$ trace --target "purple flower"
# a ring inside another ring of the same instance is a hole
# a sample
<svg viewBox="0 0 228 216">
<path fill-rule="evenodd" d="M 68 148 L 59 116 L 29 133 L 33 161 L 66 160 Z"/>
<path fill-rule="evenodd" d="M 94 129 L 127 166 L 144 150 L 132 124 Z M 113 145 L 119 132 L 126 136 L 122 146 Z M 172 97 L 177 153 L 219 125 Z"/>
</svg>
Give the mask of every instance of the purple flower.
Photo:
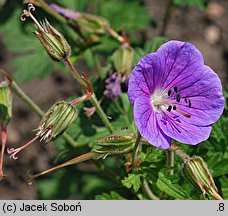
<svg viewBox="0 0 228 216">
<path fill-rule="evenodd" d="M 66 9 L 56 4 L 50 4 L 49 7 L 57 13 L 58 13 L 69 19 L 75 20 L 83 18 L 82 17 L 82 15 L 78 12 L 70 9 Z"/>
<path fill-rule="evenodd" d="M 105 95 L 111 99 L 112 100 L 113 100 L 118 97 L 121 93 L 122 92 L 121 87 L 121 74 L 115 73 L 113 74 L 108 78 L 108 80 L 107 78 L 105 83 L 106 83 L 105 87 L 106 89 L 104 93 L 104 95 Z"/>
<path fill-rule="evenodd" d="M 147 55 L 143 57 L 133 71 L 130 77 L 128 93 L 129 99 L 134 107 L 134 119 L 137 127 L 142 136 L 150 143 L 155 146 L 162 149 L 166 149 L 170 147 L 172 138 L 182 143 L 194 145 L 208 139 L 211 131 L 211 125 L 216 122 L 222 113 L 224 108 L 224 98 L 222 94 L 222 88 L 220 79 L 214 71 L 209 67 L 204 65 L 204 61 L 200 51 L 191 44 L 178 41 L 170 41 L 160 47 L 158 51 Z"/>
</svg>

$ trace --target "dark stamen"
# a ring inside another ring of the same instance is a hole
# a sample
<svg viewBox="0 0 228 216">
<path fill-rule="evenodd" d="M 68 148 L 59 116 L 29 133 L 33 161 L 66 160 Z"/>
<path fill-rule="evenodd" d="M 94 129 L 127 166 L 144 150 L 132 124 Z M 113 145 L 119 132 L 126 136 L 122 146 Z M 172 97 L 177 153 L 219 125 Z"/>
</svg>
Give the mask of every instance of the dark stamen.
<svg viewBox="0 0 228 216">
<path fill-rule="evenodd" d="M 192 101 L 188 100 L 188 107 L 191 108 L 191 102 Z"/>
<path fill-rule="evenodd" d="M 171 94 L 171 90 L 168 91 L 168 96 L 172 95 Z"/>
<path fill-rule="evenodd" d="M 180 102 L 181 97 L 178 93 L 176 96 L 176 101 L 179 102 Z"/>
<path fill-rule="evenodd" d="M 178 89 L 175 85 L 174 90 L 177 94 Z"/>
<path fill-rule="evenodd" d="M 173 109 L 174 110 L 178 109 L 177 108 L 174 104 Z"/>
<path fill-rule="evenodd" d="M 186 104 L 187 102 L 187 98 L 185 96 L 184 100 Z"/>
<path fill-rule="evenodd" d="M 172 106 L 170 104 L 167 110 L 167 111 L 171 112 L 172 108 Z"/>
</svg>

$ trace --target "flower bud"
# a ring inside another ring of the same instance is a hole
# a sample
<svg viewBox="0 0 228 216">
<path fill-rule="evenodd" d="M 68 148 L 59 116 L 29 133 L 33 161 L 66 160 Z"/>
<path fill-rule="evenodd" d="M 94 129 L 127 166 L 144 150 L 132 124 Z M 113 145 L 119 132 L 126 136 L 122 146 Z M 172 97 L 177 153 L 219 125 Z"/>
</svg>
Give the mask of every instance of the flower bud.
<svg viewBox="0 0 228 216">
<path fill-rule="evenodd" d="M 106 29 L 109 27 L 109 23 L 105 18 L 95 15 L 72 10 L 70 9 L 64 8 L 56 4 L 51 4 L 50 7 L 51 9 L 57 13 L 58 13 L 65 17 L 71 21 L 71 23 L 76 24 L 78 28 L 81 31 L 85 31 L 94 34 L 104 34 L 106 33 Z M 77 28 L 74 29 L 77 30 Z"/>
<path fill-rule="evenodd" d="M 64 101 L 60 101 L 60 102 L 55 103 L 48 111 L 43 118 L 40 123 L 38 128 L 36 129 L 37 133 L 35 137 L 31 140 L 22 146 L 15 149 L 13 148 L 7 149 L 8 154 L 10 154 L 10 158 L 15 159 L 19 158 L 16 155 L 25 148 L 31 144 L 36 140 L 39 138 L 47 143 L 56 138 L 64 132 L 71 124 L 76 118 L 78 114 L 77 110 L 68 102 Z"/>
<path fill-rule="evenodd" d="M 125 78 L 127 78 L 131 70 L 133 61 L 134 53 L 132 47 L 130 47 L 128 43 L 125 43 L 115 51 L 112 56 L 112 60 L 116 71 L 121 74 Z"/>
<path fill-rule="evenodd" d="M 48 21 L 45 18 L 45 20 L 41 25 L 37 25 L 37 29 L 38 29 L 35 33 L 38 38 L 45 48 L 47 52 L 52 59 L 56 61 L 63 61 L 69 57 L 70 55 L 71 49 L 69 45 L 65 39 L 54 27 L 50 25 Z"/>
<path fill-rule="evenodd" d="M 5 81 L 4 81 L 0 83 L 0 124 L 2 124 L 7 125 L 9 122 L 12 116 L 12 96 L 9 88 L 9 84 Z"/>
<path fill-rule="evenodd" d="M 92 33 L 97 34 L 104 34 L 106 33 L 106 29 L 109 25 L 108 21 L 102 17 L 97 16 L 92 14 L 86 13 L 81 13 L 81 19 L 79 19 L 75 20 L 82 30 Z"/>
<path fill-rule="evenodd" d="M 210 195 L 216 197 L 218 191 L 213 179 L 208 169 L 206 164 L 201 157 L 195 156 L 185 162 L 185 163 L 182 170 L 185 177 L 191 182 L 194 187 L 203 193 L 203 195 Z"/>
<path fill-rule="evenodd" d="M 53 105 L 52 107 L 46 114 L 41 121 L 38 128 L 37 136 L 41 137 L 41 140 L 44 139 L 46 143 L 52 140 L 53 140 L 64 132 L 71 124 L 76 118 L 78 114 L 77 110 L 69 103 L 64 101 L 60 101 Z"/>
<path fill-rule="evenodd" d="M 123 130 L 115 132 L 113 135 L 112 135 L 98 141 L 96 147 L 98 148 L 94 151 L 101 154 L 101 157 L 105 158 L 106 156 L 110 155 L 114 155 L 127 153 L 132 150 L 135 142 L 136 136 L 136 135 L 133 131 L 129 130 Z"/>
</svg>

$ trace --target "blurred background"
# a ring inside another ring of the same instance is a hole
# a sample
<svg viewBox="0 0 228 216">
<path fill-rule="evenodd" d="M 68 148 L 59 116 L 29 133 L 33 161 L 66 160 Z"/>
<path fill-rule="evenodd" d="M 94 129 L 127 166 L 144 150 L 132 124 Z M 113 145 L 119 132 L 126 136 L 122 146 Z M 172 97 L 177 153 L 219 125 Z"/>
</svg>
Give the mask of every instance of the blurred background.
<svg viewBox="0 0 228 216">
<path fill-rule="evenodd" d="M 45 2 L 59 4 L 66 8 L 96 14 L 106 18 L 117 32 L 125 31 L 135 51 L 135 61 L 141 57 L 140 49 L 150 49 L 148 41 L 155 39 L 159 40 L 168 39 L 182 40 L 193 43 L 202 53 L 205 59 L 205 63 L 217 72 L 222 81 L 224 87 L 228 88 L 228 0 L 222 0 L 104 0 L 74 0 L 56 1 L 47 1 Z M 45 111 L 56 101 L 71 97 L 79 92 L 74 80 L 64 67 L 60 63 L 52 62 L 45 52 L 32 32 L 35 27 L 29 19 L 24 23 L 19 20 L 20 15 L 25 6 L 21 0 L 0 0 L 0 68 L 8 72 L 20 85 L 27 94 Z M 104 191 L 106 187 L 108 191 L 113 184 L 118 188 L 118 184 L 99 173 L 98 169 L 92 164 L 87 163 L 72 167 L 66 168 L 41 179 L 28 186 L 26 174 L 30 170 L 37 172 L 47 169 L 55 164 L 56 146 L 52 143 L 46 145 L 36 142 L 20 154 L 18 160 L 14 161 L 5 156 L 4 169 L 7 178 L 0 182 L 0 199 L 93 199 L 98 194 Z M 34 136 L 33 128 L 35 129 L 40 119 L 13 93 L 13 117 L 8 127 L 8 138 L 7 147 L 13 147 L 20 146 L 29 140 Z M 96 75 L 97 71 L 90 51 L 79 52 L 76 46 L 74 53 L 76 65 L 79 71 L 85 72 L 89 75 Z M 95 48 L 101 61 L 101 65 L 105 67 L 106 57 L 111 54 L 119 44 L 106 36 Z M 65 35 L 69 30 L 40 8 L 33 13 L 40 20 L 47 17 L 50 22 Z M 114 160 L 110 159 L 108 163 L 113 164 Z M 127 193 L 126 197 L 131 198 L 131 194 Z"/>
</svg>

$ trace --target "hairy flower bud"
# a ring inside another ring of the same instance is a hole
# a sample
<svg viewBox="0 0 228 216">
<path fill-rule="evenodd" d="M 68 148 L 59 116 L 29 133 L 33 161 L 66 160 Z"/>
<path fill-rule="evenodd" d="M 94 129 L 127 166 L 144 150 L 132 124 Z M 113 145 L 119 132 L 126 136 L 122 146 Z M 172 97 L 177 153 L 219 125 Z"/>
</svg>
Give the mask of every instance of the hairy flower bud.
<svg viewBox="0 0 228 216">
<path fill-rule="evenodd" d="M 6 81 L 4 81 L 0 83 L 0 123 L 3 124 L 7 125 L 9 122 L 12 116 L 12 96 L 9 87 L 9 83 Z"/>
<path fill-rule="evenodd" d="M 54 27 L 50 25 L 48 21 L 45 18 L 45 20 L 42 24 L 37 26 L 38 30 L 36 31 L 35 32 L 36 35 L 45 48 L 47 52 L 52 59 L 56 61 L 63 61 L 69 57 L 70 55 L 71 49 L 69 45 L 63 36 L 63 35 L 58 32 Z"/>
<path fill-rule="evenodd" d="M 115 51 L 112 56 L 112 60 L 116 71 L 121 74 L 122 74 L 123 78 L 127 78 L 131 70 L 133 61 L 134 53 L 133 49 L 129 45 L 128 43 L 125 43 Z"/>
<path fill-rule="evenodd" d="M 46 142 L 53 140 L 64 132 L 76 118 L 78 114 L 77 110 L 69 103 L 65 101 L 60 101 L 53 105 L 49 111 L 46 114 L 41 121 L 37 130 L 38 130 L 37 135 Z"/>
<path fill-rule="evenodd" d="M 32 3 L 29 3 L 28 6 L 27 10 L 23 10 L 23 12 L 21 16 L 21 20 L 24 21 L 26 20 L 26 17 L 29 17 L 34 21 L 37 28 L 37 31 L 34 32 L 52 59 L 56 61 L 63 61 L 67 59 L 70 55 L 71 49 L 69 45 L 61 33 L 60 33 L 52 26 L 49 23 L 46 19 L 41 23 L 38 22 L 34 16 L 33 17 L 32 11 L 35 11 L 35 8 Z"/>
<path fill-rule="evenodd" d="M 47 143 L 52 140 L 53 140 L 63 133 L 71 124 L 76 118 L 78 115 L 78 113 L 75 107 L 73 106 L 68 102 L 64 101 L 60 101 L 60 102 L 55 103 L 47 112 L 41 121 L 38 128 L 36 129 L 37 133 L 35 137 L 31 140 L 22 146 L 15 149 L 11 148 L 7 150 L 8 154 L 10 154 L 10 158 L 16 159 L 19 157 L 15 156 L 22 150 L 31 144 L 36 140 L 39 138 Z"/>
<path fill-rule="evenodd" d="M 185 177 L 191 182 L 194 187 L 203 193 L 203 195 L 210 195 L 216 197 L 216 195 L 219 196 L 217 193 L 217 188 L 211 175 L 209 170 L 208 169 L 206 164 L 201 157 L 195 156 L 191 158 L 189 159 L 191 160 L 187 160 L 183 166 L 183 168 L 182 170 Z"/>
<path fill-rule="evenodd" d="M 4 179 L 5 176 L 3 172 L 3 165 L 5 149 L 7 138 L 7 126 L 12 116 L 12 98 L 11 93 L 9 87 L 12 81 L 5 71 L 1 70 L 0 71 L 0 75 L 3 75 L 4 79 L 4 81 L 0 81 L 0 132 L 1 146 L 0 165 L 0 180 Z"/>
<path fill-rule="evenodd" d="M 114 155 L 127 153 L 132 150 L 135 142 L 136 136 L 136 135 L 133 131 L 129 130 L 122 130 L 116 132 L 110 136 L 107 137 L 98 141 L 97 143 L 95 152 L 96 152 L 102 155 L 100 156 L 104 158 L 107 157 L 109 155 Z"/>
</svg>

